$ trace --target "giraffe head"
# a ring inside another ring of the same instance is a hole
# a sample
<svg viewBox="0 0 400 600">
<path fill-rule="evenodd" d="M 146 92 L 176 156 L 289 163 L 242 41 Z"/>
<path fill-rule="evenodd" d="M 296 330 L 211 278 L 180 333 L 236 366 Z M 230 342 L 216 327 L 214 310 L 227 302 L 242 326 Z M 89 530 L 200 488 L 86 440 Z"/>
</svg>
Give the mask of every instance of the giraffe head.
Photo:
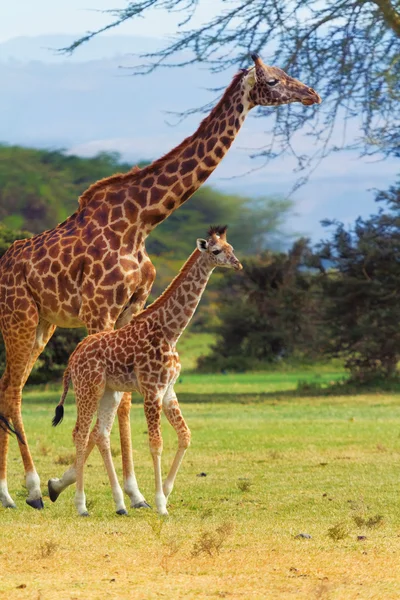
<svg viewBox="0 0 400 600">
<path fill-rule="evenodd" d="M 300 102 L 304 105 L 320 104 L 321 100 L 320 96 L 311 88 L 286 74 L 281 68 L 265 65 L 261 59 L 257 54 L 252 54 L 252 58 L 256 66 L 246 70 L 253 84 L 250 94 L 250 98 L 253 104 L 262 106 L 281 105 L 296 102 Z"/>
<path fill-rule="evenodd" d="M 240 270 L 243 268 L 233 251 L 233 247 L 227 242 L 226 235 L 227 226 L 211 226 L 208 232 L 208 239 L 197 239 L 197 247 L 199 251 L 206 254 L 209 261 L 213 266 L 232 268 L 236 270 Z"/>
</svg>

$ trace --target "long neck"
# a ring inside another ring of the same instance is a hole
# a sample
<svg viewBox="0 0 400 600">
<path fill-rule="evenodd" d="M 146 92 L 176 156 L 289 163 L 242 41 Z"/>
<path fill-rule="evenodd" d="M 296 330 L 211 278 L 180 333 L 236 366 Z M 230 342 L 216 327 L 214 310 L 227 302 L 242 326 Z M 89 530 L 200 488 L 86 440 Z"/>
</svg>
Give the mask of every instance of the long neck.
<svg viewBox="0 0 400 600">
<path fill-rule="evenodd" d="M 145 317 L 149 317 L 154 321 L 156 319 L 161 326 L 166 340 L 171 344 L 175 344 L 189 323 L 198 305 L 214 267 L 207 259 L 205 255 L 196 249 L 186 262 L 178 274 L 161 296 L 142 313 Z"/>
<path fill-rule="evenodd" d="M 88 188 L 81 196 L 79 202 L 80 208 L 76 215 L 78 219 L 83 217 L 87 206 L 89 220 L 91 211 L 99 210 L 101 221 L 116 220 L 119 226 L 125 229 L 127 239 L 132 237 L 131 229 L 140 234 L 141 242 L 160 223 L 183 204 L 204 182 L 213 172 L 229 149 L 241 127 L 248 112 L 254 106 L 249 96 L 254 83 L 254 76 L 251 72 L 236 75 L 219 102 L 202 122 L 196 132 L 164 156 L 142 169 L 134 169 L 124 174 L 117 174 L 99 181 Z"/>
<path fill-rule="evenodd" d="M 208 116 L 204 119 L 195 133 L 170 152 L 144 169 L 136 178 L 130 197 L 137 200 L 142 207 L 139 211 L 138 220 L 142 223 L 145 236 L 149 234 L 153 229 L 192 196 L 195 192 L 213 172 L 228 151 L 241 127 L 248 112 L 252 106 L 249 99 L 252 83 L 251 75 L 240 73 L 233 80 L 221 99 Z"/>
</svg>

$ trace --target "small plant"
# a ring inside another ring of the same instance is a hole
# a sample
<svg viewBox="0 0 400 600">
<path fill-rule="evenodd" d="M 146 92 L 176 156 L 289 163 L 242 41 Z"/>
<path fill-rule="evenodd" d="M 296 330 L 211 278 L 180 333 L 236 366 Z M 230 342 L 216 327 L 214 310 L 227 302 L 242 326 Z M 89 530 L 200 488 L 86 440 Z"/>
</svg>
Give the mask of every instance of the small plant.
<svg viewBox="0 0 400 600">
<path fill-rule="evenodd" d="M 299 380 L 297 385 L 296 392 L 299 394 L 313 395 L 314 394 L 321 394 L 323 389 L 322 385 L 318 382 L 313 382 L 303 381 Z"/>
<path fill-rule="evenodd" d="M 86 501 L 86 507 L 88 512 L 90 513 L 94 507 L 95 505 L 95 501 L 93 499 L 89 499 L 87 500 Z"/>
<path fill-rule="evenodd" d="M 223 544 L 233 531 L 233 523 L 226 522 L 221 525 L 213 532 L 203 532 L 197 541 L 193 544 L 193 549 L 191 553 L 194 558 L 202 554 L 207 554 L 211 557 L 219 553 Z"/>
<path fill-rule="evenodd" d="M 58 546 L 57 542 L 51 541 L 47 541 L 40 545 L 39 549 L 42 558 L 46 558 L 51 556 L 56 550 Z"/>
<path fill-rule="evenodd" d="M 154 534 L 157 538 L 161 537 L 162 530 L 166 519 L 161 517 L 158 515 L 154 513 L 148 512 L 146 512 L 144 516 L 146 521 L 151 528 Z"/>
<path fill-rule="evenodd" d="M 240 491 L 245 492 L 249 491 L 252 485 L 252 483 L 250 480 L 246 479 L 242 479 L 237 482 L 237 486 Z"/>
<path fill-rule="evenodd" d="M 334 526 L 330 528 L 329 528 L 327 533 L 330 538 L 335 541 L 338 541 L 343 539 L 348 536 L 349 532 L 349 528 L 347 524 L 343 522 L 340 522 Z"/>
<path fill-rule="evenodd" d="M 368 528 L 378 527 L 379 526 L 383 525 L 384 519 L 385 518 L 381 515 L 376 515 L 368 518 L 365 524 Z"/>
<path fill-rule="evenodd" d="M 170 562 L 171 558 L 177 554 L 180 548 L 180 545 L 176 539 L 171 538 L 163 542 L 163 553 L 160 565 L 163 569 L 166 575 L 170 570 Z"/>
<path fill-rule="evenodd" d="M 39 453 L 43 456 L 47 456 L 49 455 L 51 450 L 50 447 L 43 443 L 42 443 L 39 448 Z"/>
<path fill-rule="evenodd" d="M 280 459 L 282 457 L 281 453 L 277 450 L 270 450 L 269 453 L 270 458 L 274 460 Z"/>
<path fill-rule="evenodd" d="M 75 454 L 71 453 L 67 453 L 69 454 L 59 455 L 55 460 L 55 464 L 60 465 L 69 465 L 73 463 L 75 459 Z"/>
<path fill-rule="evenodd" d="M 120 447 L 115 447 L 117 448 L 112 447 L 111 450 L 111 454 L 113 458 L 117 457 L 121 454 L 121 450 Z"/>
<path fill-rule="evenodd" d="M 371 528 L 378 527 L 382 525 L 384 521 L 384 517 L 382 515 L 376 514 L 378 515 L 371 516 L 367 518 L 364 518 L 360 516 L 354 516 L 353 519 L 357 527 L 364 527 Z"/>
<path fill-rule="evenodd" d="M 213 513 L 212 509 L 208 508 L 203 511 L 200 518 L 202 519 L 200 520 L 204 520 L 211 517 Z"/>
</svg>

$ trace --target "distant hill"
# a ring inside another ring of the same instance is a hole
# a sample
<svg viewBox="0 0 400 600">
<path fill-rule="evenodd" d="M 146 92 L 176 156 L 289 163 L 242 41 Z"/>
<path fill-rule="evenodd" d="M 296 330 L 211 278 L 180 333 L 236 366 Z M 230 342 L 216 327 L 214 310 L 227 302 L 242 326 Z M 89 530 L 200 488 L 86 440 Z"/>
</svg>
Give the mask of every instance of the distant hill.
<svg viewBox="0 0 400 600">
<path fill-rule="evenodd" d="M 23 229 L 35 233 L 51 228 L 77 210 L 79 196 L 89 185 L 98 179 L 111 175 L 116 172 L 129 170 L 131 165 L 120 162 L 118 154 L 101 154 L 94 158 L 84 159 L 74 156 L 67 156 L 58 151 L 49 151 L 2 145 L 0 149 L 0 219 L 3 224 L 14 229 Z"/>
<path fill-rule="evenodd" d="M 79 36 L 79 31 L 76 36 L 52 35 L 16 38 L 0 44 L 0 143 L 55 150 L 62 148 L 74 155 L 92 157 L 103 151 L 117 151 L 130 166 L 141 159 L 154 160 L 179 143 L 196 129 L 202 116 L 197 113 L 181 121 L 169 112 L 179 112 L 201 106 L 215 99 L 220 94 L 216 89 L 228 85 L 235 69 L 212 76 L 204 65 L 192 65 L 184 69 L 160 69 L 145 77 L 131 75 L 130 67 L 138 63 L 137 54 L 162 46 L 162 40 L 122 35 L 99 36 L 69 56 L 56 54 L 53 50 L 67 45 Z M 348 152 L 333 154 L 319 165 L 308 184 L 296 192 L 297 216 L 291 219 L 292 231 L 309 235 L 316 241 L 324 233 L 319 224 L 320 219 L 331 218 L 352 222 L 359 215 L 367 215 L 375 210 L 373 188 L 384 189 L 395 179 L 399 164 L 395 159 L 380 162 Z M 210 184 L 222 191 L 249 196 L 262 196 L 279 193 L 287 194 L 302 174 L 292 172 L 296 164 L 295 156 L 287 155 L 264 166 L 262 160 L 251 161 L 249 155 L 268 145 L 270 138 L 265 132 L 269 127 L 268 113 L 277 110 L 272 109 L 260 118 L 248 118 L 229 153 L 209 180 Z M 300 155 L 320 151 L 311 138 L 298 134 L 293 142 L 295 151 Z M 357 137 L 356 123 L 347 122 L 348 135 Z M 290 110 L 310 110 L 297 106 Z"/>
<path fill-rule="evenodd" d="M 78 199 L 82 192 L 97 180 L 116 173 L 129 171 L 133 164 L 122 162 L 118 153 L 102 153 L 92 158 L 85 158 L 67 154 L 61 151 L 50 151 L 3 145 L 0 149 L 0 220 L 6 227 L 38 233 L 53 227 L 78 209 Z M 193 249 L 197 237 L 205 235 L 210 224 L 225 222 L 230 225 L 230 239 L 241 252 L 257 251 L 266 246 L 270 247 L 277 244 L 277 238 L 286 238 L 280 228 L 291 203 L 265 198 L 262 203 L 253 202 L 251 198 L 218 192 L 209 186 L 202 186 L 191 199 L 168 219 L 153 231 L 146 244 L 149 252 L 158 255 L 166 255 L 170 258 L 185 259 Z M 138 161 L 138 165 L 143 167 L 144 161 Z"/>
<path fill-rule="evenodd" d="M 55 63 L 66 62 L 70 63 L 94 61 L 129 55 L 134 62 L 134 55 L 152 51 L 162 43 L 161 39 L 145 37 L 125 35 L 112 35 L 96 37 L 88 44 L 83 44 L 77 51 L 70 55 L 64 55 L 57 50 L 70 46 L 80 35 L 50 34 L 29 37 L 25 36 L 16 37 L 0 43 L 0 61 L 4 62 L 11 61 L 29 62 L 36 61 L 47 63 Z"/>
</svg>

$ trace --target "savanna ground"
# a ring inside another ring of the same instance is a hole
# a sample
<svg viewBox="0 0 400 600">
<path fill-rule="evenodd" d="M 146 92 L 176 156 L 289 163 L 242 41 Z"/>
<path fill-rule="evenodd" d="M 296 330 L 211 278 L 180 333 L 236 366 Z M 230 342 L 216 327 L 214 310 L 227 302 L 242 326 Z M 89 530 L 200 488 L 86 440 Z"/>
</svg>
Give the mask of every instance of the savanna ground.
<svg viewBox="0 0 400 600">
<path fill-rule="evenodd" d="M 115 515 L 108 480 L 97 450 L 90 456 L 86 470 L 86 490 L 91 516 L 86 519 L 76 516 L 72 486 L 53 505 L 45 494 L 45 509 L 39 513 L 25 505 L 24 477 L 16 442 L 11 441 L 9 488 L 18 505 L 17 510 L 0 509 L 0 597 L 10 599 L 165 599 L 194 598 L 261 599 L 396 599 L 400 597 L 400 438 L 400 399 L 396 394 L 314 397 L 293 394 L 298 380 L 327 382 L 342 376 L 338 371 L 317 370 L 255 374 L 223 375 L 184 375 L 176 388 L 192 434 L 192 445 L 186 456 L 169 503 L 169 518 L 161 519 L 152 511 L 130 509 L 128 518 Z M 73 457 L 71 432 L 76 414 L 72 393 L 68 396 L 64 421 L 56 430 L 49 425 L 59 396 L 58 389 L 28 390 L 24 397 L 24 420 L 44 490 L 47 478 L 61 475 Z M 147 443 L 146 425 L 139 396 L 134 398 L 131 418 L 136 469 L 140 486 L 150 504 L 154 504 L 153 470 Z M 176 449 L 176 439 L 173 431 L 163 418 L 164 451 L 163 464 L 166 472 Z M 117 427 L 112 442 L 120 480 L 121 472 Z"/>
</svg>

